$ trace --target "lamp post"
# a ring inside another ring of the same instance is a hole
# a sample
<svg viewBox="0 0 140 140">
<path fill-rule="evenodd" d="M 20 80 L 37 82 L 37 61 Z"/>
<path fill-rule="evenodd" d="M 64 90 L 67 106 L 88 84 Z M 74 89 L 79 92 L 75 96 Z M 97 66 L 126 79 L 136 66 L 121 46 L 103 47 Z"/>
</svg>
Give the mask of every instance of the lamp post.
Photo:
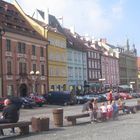
<svg viewBox="0 0 140 140">
<path fill-rule="evenodd" d="M 101 89 L 102 91 L 103 83 L 105 80 L 105 78 L 102 78 L 98 80 L 101 82 Z"/>
<path fill-rule="evenodd" d="M 35 71 L 30 71 L 30 75 L 32 76 L 33 84 L 32 83 L 33 88 L 32 89 L 33 93 L 37 93 L 37 83 L 40 73 L 39 71 L 33 72 Z"/>
<path fill-rule="evenodd" d="M 2 48 L 2 37 L 5 33 L 5 31 L 0 25 L 0 95 L 2 98 L 3 94 L 3 64 L 2 53 L 3 55 Z"/>
<path fill-rule="evenodd" d="M 131 87 L 133 91 L 134 89 L 134 87 L 135 81 L 131 81 L 130 84 L 130 89 Z"/>
</svg>

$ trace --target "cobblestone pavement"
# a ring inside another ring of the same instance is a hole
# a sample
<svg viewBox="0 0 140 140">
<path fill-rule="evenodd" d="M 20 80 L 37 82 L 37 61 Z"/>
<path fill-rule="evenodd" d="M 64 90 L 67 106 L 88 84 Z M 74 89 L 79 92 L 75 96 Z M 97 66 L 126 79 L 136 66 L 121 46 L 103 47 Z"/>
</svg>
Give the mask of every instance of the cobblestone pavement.
<svg viewBox="0 0 140 140">
<path fill-rule="evenodd" d="M 65 120 L 64 123 L 64 127 L 59 128 L 55 128 L 53 125 L 52 112 L 52 108 L 56 107 L 57 106 L 50 107 L 48 106 L 46 110 L 46 107 L 29 111 L 30 110 L 22 110 L 21 113 L 21 120 L 27 120 L 33 116 L 45 116 L 47 111 L 47 115 L 51 118 L 50 127 L 50 131 L 43 132 L 37 133 L 30 133 L 30 135 L 24 136 L 16 136 L 8 138 L 10 134 L 8 134 L 4 137 L 0 137 L 1 138 L 6 140 L 10 139 L 15 140 L 40 140 L 38 139 L 45 140 L 140 140 L 140 134 L 139 130 L 140 126 L 140 111 L 135 114 L 131 114 L 120 116 L 119 116 L 118 120 L 114 121 L 110 121 L 99 123 L 90 124 L 89 122 L 89 118 L 78 119 L 78 125 L 74 126 L 68 126 L 67 122 Z M 72 106 L 68 107 L 64 107 L 64 116 L 70 114 L 74 114 L 77 112 L 81 111 L 81 106 Z M 128 102 L 128 104 L 136 104 L 136 99 L 132 101 Z"/>
</svg>

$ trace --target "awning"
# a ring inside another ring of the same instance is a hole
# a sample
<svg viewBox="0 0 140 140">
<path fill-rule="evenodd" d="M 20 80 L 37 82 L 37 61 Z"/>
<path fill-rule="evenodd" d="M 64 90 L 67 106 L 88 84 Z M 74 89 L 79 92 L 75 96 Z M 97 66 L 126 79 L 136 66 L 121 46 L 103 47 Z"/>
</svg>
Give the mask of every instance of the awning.
<svg viewBox="0 0 140 140">
<path fill-rule="evenodd" d="M 125 89 L 129 89 L 131 87 L 128 85 L 119 85 L 119 87 Z"/>
<path fill-rule="evenodd" d="M 90 83 L 89 86 L 92 87 L 100 87 L 102 85 L 99 83 Z"/>
</svg>

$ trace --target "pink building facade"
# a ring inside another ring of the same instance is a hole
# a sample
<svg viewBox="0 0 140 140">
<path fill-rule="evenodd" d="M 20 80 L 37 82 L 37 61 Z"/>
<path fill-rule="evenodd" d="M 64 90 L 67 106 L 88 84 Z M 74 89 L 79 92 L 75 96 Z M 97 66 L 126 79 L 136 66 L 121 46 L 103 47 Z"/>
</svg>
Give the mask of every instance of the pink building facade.
<svg viewBox="0 0 140 140">
<path fill-rule="evenodd" d="M 0 15 L 0 49 L 0 97 L 13 96 L 27 96 L 29 93 L 36 92 L 39 94 L 43 94 L 47 92 L 48 91 L 47 60 L 47 47 L 48 41 L 42 37 L 36 32 L 34 30 L 18 12 L 16 8 L 11 4 L 7 3 L 3 1 L 0 1 L 0 10 L 1 8 Z"/>
<path fill-rule="evenodd" d="M 102 76 L 105 80 L 103 82 L 104 86 L 109 86 L 111 87 L 119 85 L 119 80 L 120 82 L 119 77 L 119 67 L 118 58 L 116 58 L 116 57 L 105 54 L 103 54 L 101 59 L 102 67 Z"/>
</svg>

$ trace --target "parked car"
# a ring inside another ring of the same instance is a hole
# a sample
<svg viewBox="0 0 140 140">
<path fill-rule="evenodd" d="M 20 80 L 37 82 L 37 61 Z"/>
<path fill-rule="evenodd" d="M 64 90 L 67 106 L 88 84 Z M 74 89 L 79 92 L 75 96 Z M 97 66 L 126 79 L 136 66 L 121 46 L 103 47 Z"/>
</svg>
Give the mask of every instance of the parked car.
<svg viewBox="0 0 140 140">
<path fill-rule="evenodd" d="M 101 94 L 97 95 L 98 97 L 98 102 L 103 102 L 107 101 L 107 98 L 106 94 Z"/>
<path fill-rule="evenodd" d="M 92 99 L 97 99 L 98 102 L 100 102 L 99 96 L 96 94 L 89 94 L 84 96 L 86 102 Z"/>
<path fill-rule="evenodd" d="M 114 100 L 118 100 L 120 97 L 119 93 L 118 92 L 114 92 L 112 93 L 113 97 Z"/>
<path fill-rule="evenodd" d="M 134 98 L 139 98 L 140 96 L 140 94 L 135 92 L 133 92 L 129 94 Z"/>
<path fill-rule="evenodd" d="M 52 104 L 65 105 L 69 105 L 77 103 L 76 102 L 76 96 L 72 95 L 71 94 L 70 92 L 58 91 L 51 91 L 45 94 L 44 95 L 45 98 L 48 104 Z"/>
<path fill-rule="evenodd" d="M 84 104 L 86 101 L 85 96 L 83 95 L 78 95 L 76 96 L 77 104 Z"/>
<path fill-rule="evenodd" d="M 46 100 L 43 96 L 39 95 L 32 95 L 28 96 L 32 99 L 33 99 L 37 106 L 41 107 L 42 106 L 46 103 Z"/>
<path fill-rule="evenodd" d="M 0 111 L 2 111 L 4 107 L 4 102 L 5 98 L 0 98 Z"/>
<path fill-rule="evenodd" d="M 125 93 L 121 92 L 120 94 L 119 92 L 119 97 L 125 99 L 132 99 L 132 97 L 129 93 Z"/>
<path fill-rule="evenodd" d="M 22 103 L 22 108 L 33 108 L 35 106 L 35 102 L 30 99 L 26 97 L 21 97 Z"/>
</svg>

